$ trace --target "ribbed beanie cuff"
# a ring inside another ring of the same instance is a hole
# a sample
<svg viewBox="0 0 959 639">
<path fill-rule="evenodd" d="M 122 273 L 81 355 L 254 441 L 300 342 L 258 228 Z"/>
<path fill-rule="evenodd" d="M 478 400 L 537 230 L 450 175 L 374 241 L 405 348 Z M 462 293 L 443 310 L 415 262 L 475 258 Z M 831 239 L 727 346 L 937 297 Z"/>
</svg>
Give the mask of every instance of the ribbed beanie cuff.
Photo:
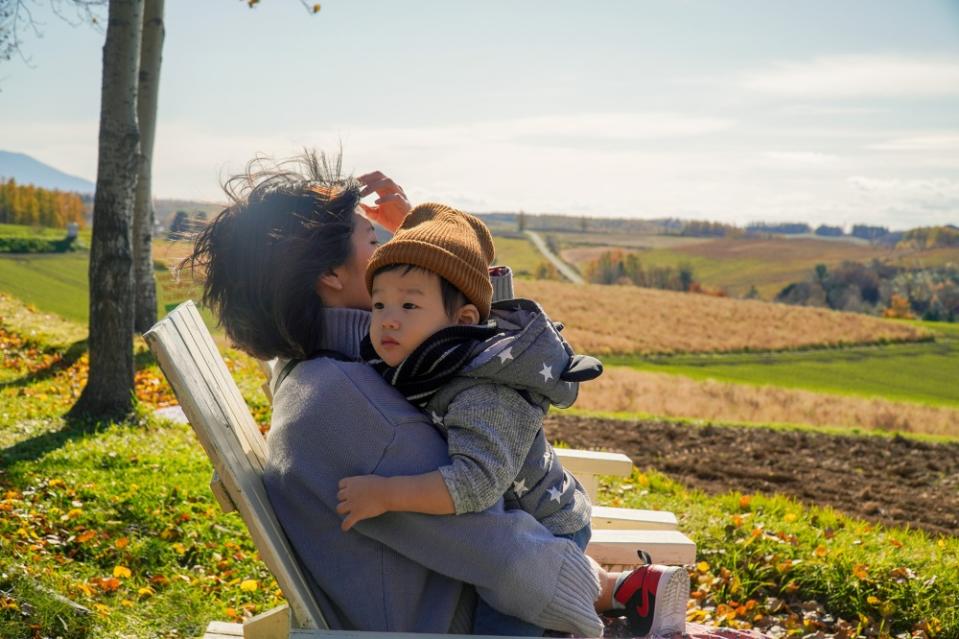
<svg viewBox="0 0 959 639">
<path fill-rule="evenodd" d="M 492 238 L 484 223 L 473 216 L 440 204 L 424 204 L 415 208 L 405 219 L 393 238 L 375 251 L 367 267 L 366 278 L 367 289 L 371 292 L 374 274 L 384 267 L 396 264 L 409 264 L 425 269 L 444 278 L 462 293 L 469 302 L 477 306 L 482 320 L 489 316 L 493 292 L 488 270 L 495 255 Z"/>
</svg>

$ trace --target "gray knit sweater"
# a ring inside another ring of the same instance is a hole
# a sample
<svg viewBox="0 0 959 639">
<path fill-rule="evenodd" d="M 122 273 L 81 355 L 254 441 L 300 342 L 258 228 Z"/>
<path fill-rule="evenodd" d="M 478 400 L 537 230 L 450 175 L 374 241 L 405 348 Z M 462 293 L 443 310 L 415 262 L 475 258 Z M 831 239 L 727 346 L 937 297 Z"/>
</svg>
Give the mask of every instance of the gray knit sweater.
<svg viewBox="0 0 959 639">
<path fill-rule="evenodd" d="M 598 593 L 597 577 L 590 563 L 571 541 L 555 537 L 524 510 L 505 510 L 501 500 L 485 511 L 466 515 L 435 516 L 412 513 L 389 513 L 360 522 L 346 534 L 339 529 L 340 518 L 336 513 L 338 480 L 347 476 L 372 473 L 384 476 L 422 474 L 450 464 L 446 443 L 427 418 L 364 363 L 317 357 L 296 366 L 276 392 L 264 482 L 276 515 L 314 586 L 316 597 L 333 628 L 417 632 L 469 632 L 475 593 L 500 611 L 541 626 L 584 636 L 600 636 L 603 627 L 592 605 Z M 330 308 L 324 315 L 324 335 L 318 347 L 335 350 L 357 361 L 360 340 L 369 330 L 368 312 Z"/>
<path fill-rule="evenodd" d="M 575 478 L 563 469 L 543 431 L 543 417 L 550 404 L 565 408 L 573 404 L 578 392 L 578 384 L 561 380 L 560 376 L 569 361 L 571 351 L 541 307 L 531 300 L 512 300 L 495 305 L 492 316 L 500 333 L 480 344 L 480 350 L 458 376 L 440 388 L 425 407 L 435 424 L 446 434 L 451 463 L 439 468 L 458 514 L 486 510 L 504 496 L 507 508 L 521 508 L 531 514 L 555 535 L 574 533 L 590 523 L 591 509 L 588 496 Z"/>
</svg>

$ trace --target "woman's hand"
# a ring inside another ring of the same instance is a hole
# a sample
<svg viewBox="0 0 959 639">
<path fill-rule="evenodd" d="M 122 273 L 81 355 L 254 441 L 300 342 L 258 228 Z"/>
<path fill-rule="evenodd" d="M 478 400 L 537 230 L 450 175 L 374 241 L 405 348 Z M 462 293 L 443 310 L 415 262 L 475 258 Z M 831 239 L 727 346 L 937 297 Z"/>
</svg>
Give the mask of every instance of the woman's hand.
<svg viewBox="0 0 959 639">
<path fill-rule="evenodd" d="M 412 208 L 402 188 L 391 179 L 378 170 L 360 176 L 356 179 L 364 186 L 360 193 L 364 197 L 374 192 L 379 196 L 373 206 L 364 204 L 360 205 L 370 220 L 379 224 L 392 233 L 396 231 Z"/>
<path fill-rule="evenodd" d="M 351 529 L 357 522 L 380 515 L 389 510 L 387 496 L 387 478 L 371 475 L 347 477 L 339 481 L 337 514 L 345 516 L 340 528 L 345 532 Z"/>
</svg>

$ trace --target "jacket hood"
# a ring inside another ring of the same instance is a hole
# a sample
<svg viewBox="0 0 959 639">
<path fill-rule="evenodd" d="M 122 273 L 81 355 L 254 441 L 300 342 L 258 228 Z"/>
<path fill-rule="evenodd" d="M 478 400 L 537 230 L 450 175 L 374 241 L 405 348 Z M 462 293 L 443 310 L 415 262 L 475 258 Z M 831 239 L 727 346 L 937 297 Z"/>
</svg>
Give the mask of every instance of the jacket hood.
<svg viewBox="0 0 959 639">
<path fill-rule="evenodd" d="M 573 351 L 559 333 L 562 326 L 551 321 L 540 306 L 534 301 L 523 299 L 513 299 L 495 303 L 492 308 L 490 319 L 501 333 L 483 344 L 483 348 L 462 372 L 464 376 L 504 384 L 514 388 L 534 392 L 548 399 L 551 404 L 564 408 L 573 404 L 578 394 L 578 383 L 562 380 L 561 376 L 570 363 Z"/>
</svg>

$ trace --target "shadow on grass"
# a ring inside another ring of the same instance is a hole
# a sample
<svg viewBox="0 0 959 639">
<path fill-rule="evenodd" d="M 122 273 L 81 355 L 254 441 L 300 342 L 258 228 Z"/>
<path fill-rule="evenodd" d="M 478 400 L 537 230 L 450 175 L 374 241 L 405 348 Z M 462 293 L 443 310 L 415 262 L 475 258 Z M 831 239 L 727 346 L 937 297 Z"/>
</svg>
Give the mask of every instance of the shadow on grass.
<svg viewBox="0 0 959 639">
<path fill-rule="evenodd" d="M 62 425 L 59 429 L 41 432 L 0 450 L 0 469 L 8 467 L 12 464 L 25 461 L 36 461 L 47 454 L 64 446 L 67 442 L 83 438 L 103 431 L 116 424 L 134 427 L 137 422 L 136 399 L 129 406 L 113 414 L 86 414 L 76 403 L 62 418 Z M 43 369 L 0 385 L 0 389 L 7 387 L 23 387 L 52 377 L 73 365 L 87 350 L 87 340 L 74 342 L 69 346 L 60 360 Z M 134 370 L 140 370 L 156 363 L 156 359 L 150 351 L 144 350 L 134 354 Z"/>
<path fill-rule="evenodd" d="M 63 353 L 61 358 L 51 363 L 50 365 L 9 381 L 0 383 L 0 389 L 23 387 L 46 380 L 60 373 L 74 365 L 88 350 L 87 340 L 80 340 L 71 344 Z"/>
<path fill-rule="evenodd" d="M 113 419 L 101 418 L 80 417 L 67 414 L 63 416 L 63 424 L 61 428 L 40 433 L 0 450 L 0 468 L 6 468 L 18 462 L 31 461 L 36 461 L 48 453 L 61 448 L 68 442 L 101 432 L 117 422 Z"/>
</svg>

